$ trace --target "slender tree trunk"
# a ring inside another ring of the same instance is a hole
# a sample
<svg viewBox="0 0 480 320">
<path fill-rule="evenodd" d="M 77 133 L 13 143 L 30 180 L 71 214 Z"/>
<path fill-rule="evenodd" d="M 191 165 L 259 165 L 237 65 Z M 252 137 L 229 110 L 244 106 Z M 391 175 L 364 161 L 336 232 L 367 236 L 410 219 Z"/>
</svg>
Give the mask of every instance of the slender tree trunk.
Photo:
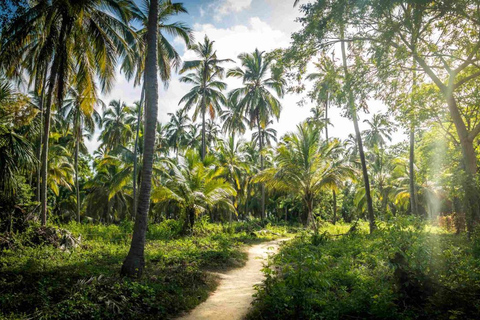
<svg viewBox="0 0 480 320">
<path fill-rule="evenodd" d="M 142 111 L 144 100 L 145 90 L 145 86 L 143 85 L 142 87 L 141 96 L 138 115 L 137 118 L 137 124 L 135 140 L 134 147 L 134 159 L 133 182 L 133 213 L 134 215 L 137 211 L 137 178 L 138 156 L 138 147 L 139 135 L 142 117 Z"/>
<path fill-rule="evenodd" d="M 337 216 L 337 202 L 336 193 L 337 192 L 333 191 L 333 222 L 334 226 L 336 224 Z"/>
<path fill-rule="evenodd" d="M 327 98 L 325 104 L 325 128 L 326 142 L 329 143 L 328 126 L 328 116 L 329 100 L 330 94 L 328 91 L 327 96 Z M 337 205 L 336 198 L 336 191 L 334 190 L 332 190 L 333 200 L 333 224 L 337 223 L 336 222 Z"/>
<path fill-rule="evenodd" d="M 55 56 L 50 73 L 48 89 L 44 122 L 43 142 L 41 156 L 41 168 L 40 172 L 41 182 L 40 191 L 41 213 L 41 222 L 42 226 L 45 226 L 47 221 L 47 177 L 48 161 L 49 141 L 49 137 L 51 116 L 51 112 L 52 102 L 56 79 L 59 65 L 58 56 Z"/>
<path fill-rule="evenodd" d="M 263 137 L 261 131 L 260 119 L 257 116 L 258 135 L 259 143 L 260 163 L 260 170 L 263 171 L 264 169 L 263 145 Z M 263 182 L 261 184 L 261 219 L 264 220 L 265 218 L 265 186 Z"/>
<path fill-rule="evenodd" d="M 344 38 L 344 28 L 342 24 L 341 29 L 341 47 L 343 67 L 347 83 L 346 87 L 348 91 L 348 102 L 350 110 L 351 115 L 353 120 L 357 143 L 358 148 L 361 162 L 362 172 L 364 181 L 366 197 L 367 201 L 367 210 L 369 222 L 370 230 L 371 234 L 376 228 L 372 199 L 370 191 L 370 186 L 364 151 L 363 145 L 358 123 L 357 112 L 355 105 L 354 97 L 352 90 L 350 86 L 351 81 L 349 72 L 348 70 L 346 52 Z"/>
<path fill-rule="evenodd" d="M 205 131 L 205 110 L 203 110 L 202 115 L 202 144 L 201 157 L 202 161 L 205 159 L 206 151 Z"/>
<path fill-rule="evenodd" d="M 129 252 L 123 264 L 121 271 L 121 275 L 138 278 L 141 277 L 145 264 L 144 253 L 151 191 L 155 141 L 157 119 L 158 107 L 158 79 L 157 71 L 158 67 L 157 58 L 158 16 L 158 0 L 150 0 L 148 21 L 147 28 L 147 51 L 145 65 L 145 88 L 146 106 L 145 110 L 146 118 L 145 125 L 144 148 L 143 165 L 139 199 L 131 245 Z"/>
<path fill-rule="evenodd" d="M 415 172 L 414 168 L 415 158 L 415 120 L 412 118 L 410 122 L 410 130 L 409 153 L 409 176 L 410 206 L 411 214 L 418 216 L 418 209 L 416 189 L 415 182 Z M 414 108 L 414 99 L 413 95 L 415 94 L 416 86 L 416 70 L 415 72 L 416 64 L 413 58 L 413 83 L 412 88 L 411 109 L 412 111 L 410 115 L 412 117 L 414 117 L 415 112 L 413 112 Z"/>
<path fill-rule="evenodd" d="M 416 193 L 415 182 L 415 175 L 414 164 L 415 158 L 414 154 L 415 142 L 415 132 L 414 125 L 415 124 L 411 123 L 410 128 L 410 144 L 409 149 L 410 147 L 409 154 L 409 179 L 410 184 L 409 188 L 410 192 L 410 207 L 412 215 L 418 215 L 418 209 Z"/>
<path fill-rule="evenodd" d="M 40 161 L 43 139 L 42 131 L 44 119 L 44 109 L 45 91 L 47 75 L 48 68 L 45 65 L 45 70 L 43 76 L 42 83 L 42 87 L 40 95 L 40 124 L 39 136 L 37 148 L 36 159 L 39 160 L 37 166 L 36 174 L 37 178 L 36 183 L 36 201 L 40 203 L 41 185 L 41 161 Z"/>
<path fill-rule="evenodd" d="M 79 178 L 78 179 L 79 173 L 78 167 L 79 149 L 79 145 L 82 133 L 78 117 L 79 117 L 80 111 L 81 110 L 77 110 L 76 120 L 77 122 L 77 136 L 75 150 L 75 161 L 74 159 L 75 165 L 75 179 L 76 199 L 77 203 L 76 207 L 77 213 L 77 220 L 80 224 L 80 206 L 81 202 L 80 199 Z"/>
</svg>

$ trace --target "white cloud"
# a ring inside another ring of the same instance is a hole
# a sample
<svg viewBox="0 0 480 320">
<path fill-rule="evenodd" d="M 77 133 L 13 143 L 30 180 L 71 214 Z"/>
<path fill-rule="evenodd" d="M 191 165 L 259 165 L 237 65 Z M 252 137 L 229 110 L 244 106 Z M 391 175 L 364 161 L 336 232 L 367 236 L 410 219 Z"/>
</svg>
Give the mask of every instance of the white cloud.
<svg viewBox="0 0 480 320">
<path fill-rule="evenodd" d="M 215 10 L 214 20 L 219 21 L 225 16 L 231 13 L 237 13 L 249 8 L 252 2 L 252 0 L 224 0 L 219 3 L 213 3 L 210 8 Z"/>
</svg>

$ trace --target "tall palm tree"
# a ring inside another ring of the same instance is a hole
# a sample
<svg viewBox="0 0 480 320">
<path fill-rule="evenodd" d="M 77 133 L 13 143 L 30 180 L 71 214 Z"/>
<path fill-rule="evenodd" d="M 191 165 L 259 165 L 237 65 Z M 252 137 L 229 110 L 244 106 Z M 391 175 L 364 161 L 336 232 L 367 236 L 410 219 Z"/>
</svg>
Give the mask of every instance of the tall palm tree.
<svg viewBox="0 0 480 320">
<path fill-rule="evenodd" d="M 46 97 L 43 110 L 44 114 L 43 144 L 41 155 L 41 184 L 42 224 L 46 224 L 47 212 L 47 175 L 49 138 L 52 106 L 55 99 L 58 106 L 62 105 L 68 82 L 74 77 L 82 96 L 96 97 L 98 91 L 96 82 L 98 78 L 102 91 L 106 92 L 112 87 L 117 59 L 125 54 L 128 49 L 126 43 L 134 41 L 136 36 L 128 25 L 131 15 L 132 2 L 127 0 L 112 0 L 107 2 L 99 0 L 74 1 L 70 0 L 42 0 L 34 2 L 3 31 L 0 53 L 0 60 L 8 75 L 29 73 L 31 79 L 38 79 L 44 76 L 45 89 Z"/>
<path fill-rule="evenodd" d="M 134 228 L 130 249 L 128 254 L 122 265 L 121 274 L 132 277 L 141 277 L 145 264 L 144 254 L 148 216 L 148 212 L 150 205 L 150 199 L 152 184 L 152 173 L 155 150 L 155 142 L 158 108 L 158 36 L 159 10 L 159 0 L 150 0 L 148 12 L 148 18 L 146 36 L 146 54 L 144 78 L 146 104 L 143 165 L 141 177 L 141 183 Z"/>
<path fill-rule="evenodd" d="M 64 104 L 59 111 L 71 126 L 75 141 L 74 163 L 75 177 L 75 183 L 76 199 L 77 203 L 76 207 L 77 219 L 80 223 L 80 211 L 81 201 L 80 197 L 79 176 L 78 164 L 80 149 L 80 145 L 83 144 L 84 129 L 91 139 L 91 137 L 95 130 L 95 124 L 100 124 L 102 119 L 99 113 L 95 109 L 95 105 L 103 105 L 103 103 L 100 99 L 96 100 L 92 100 L 87 97 L 82 97 L 76 88 L 72 87 L 69 91 L 68 96 Z"/>
<path fill-rule="evenodd" d="M 161 79 L 166 87 L 171 77 L 171 71 L 173 67 L 176 71 L 180 66 L 181 62 L 181 57 L 174 47 L 169 41 L 166 35 L 182 39 L 188 48 L 193 38 L 192 30 L 188 26 L 181 22 L 177 21 L 171 22 L 172 18 L 182 13 L 188 13 L 182 3 L 173 3 L 169 0 L 162 0 L 159 2 L 157 32 L 158 32 L 157 43 L 157 53 L 158 69 Z M 133 44 L 132 55 L 127 56 L 123 63 L 122 68 L 128 79 L 134 76 L 134 84 L 137 85 L 141 84 L 145 68 L 146 47 L 149 4 L 147 0 L 142 0 L 134 12 L 134 18 L 139 22 L 141 26 L 137 31 L 140 41 Z M 145 90 L 142 85 L 141 98 L 136 109 L 137 115 L 134 151 L 134 172 L 133 185 L 134 211 L 136 212 L 137 203 L 136 190 L 136 183 L 138 155 L 138 143 L 140 132 L 140 127 L 143 110 Z"/>
<path fill-rule="evenodd" d="M 281 110 L 281 105 L 279 100 L 274 96 L 270 90 L 274 90 L 277 96 L 281 98 L 284 94 L 285 81 L 281 76 L 280 70 L 276 68 L 271 69 L 273 59 L 257 49 L 251 54 L 246 53 L 240 54 L 238 57 L 241 62 L 243 69 L 239 67 L 228 70 L 227 76 L 241 78 L 244 86 L 233 90 L 230 94 L 230 99 L 237 105 L 242 114 L 245 114 L 249 121 L 250 128 L 256 127 L 260 137 L 262 128 L 265 128 L 272 117 L 279 118 Z M 261 171 L 264 167 L 264 161 L 263 150 L 264 142 L 261 137 L 258 141 L 260 153 Z M 265 189 L 262 183 L 262 197 L 261 212 L 262 218 L 265 218 Z"/>
<path fill-rule="evenodd" d="M 298 124 L 296 133 L 286 135 L 282 142 L 277 149 L 277 167 L 268 168 L 257 175 L 256 180 L 265 182 L 272 188 L 289 192 L 299 195 L 302 199 L 306 208 L 306 218 L 303 222 L 307 225 L 312 223 L 315 229 L 316 225 L 313 214 L 314 208 L 314 199 L 321 191 L 331 189 L 338 189 L 345 179 L 353 179 L 355 170 L 341 159 L 331 156 L 336 153 L 341 146 L 337 140 L 329 143 L 320 141 L 320 129 L 307 123 Z"/>
<path fill-rule="evenodd" d="M 185 61 L 180 73 L 182 74 L 188 71 L 195 70 L 181 77 L 179 81 L 187 83 L 193 84 L 192 89 L 180 100 L 179 104 L 185 103 L 185 108 L 188 112 L 194 105 L 195 107 L 192 121 L 195 121 L 199 113 L 202 117 L 202 150 L 201 155 L 203 160 L 206 154 L 205 125 L 205 116 L 207 112 L 213 120 L 217 113 L 221 112 L 221 104 L 227 104 L 226 99 L 222 92 L 227 87 L 226 83 L 219 81 L 223 78 L 224 72 L 224 68 L 219 65 L 222 63 L 232 61 L 229 59 L 218 59 L 216 53 L 213 48 L 214 41 L 210 41 L 206 35 L 204 41 L 190 47 L 196 52 L 200 59 L 189 61 Z"/>
</svg>

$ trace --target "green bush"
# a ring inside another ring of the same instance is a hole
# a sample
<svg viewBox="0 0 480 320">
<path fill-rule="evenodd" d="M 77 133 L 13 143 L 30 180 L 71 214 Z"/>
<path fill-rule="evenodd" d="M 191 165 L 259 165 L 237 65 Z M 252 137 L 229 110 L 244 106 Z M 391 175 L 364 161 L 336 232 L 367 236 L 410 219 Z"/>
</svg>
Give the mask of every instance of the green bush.
<svg viewBox="0 0 480 320">
<path fill-rule="evenodd" d="M 429 228 L 416 219 L 406 218 L 383 223 L 373 235 L 366 234 L 366 225 L 360 224 L 355 233 L 348 232 L 349 225 L 334 226 L 327 224 L 323 226 L 318 234 L 305 233 L 286 244 L 265 271 L 266 281 L 259 287 L 254 309 L 249 315 L 250 319 L 407 319 L 478 319 L 480 315 L 480 263 L 468 247 L 474 246 L 464 238 Z"/>
</svg>

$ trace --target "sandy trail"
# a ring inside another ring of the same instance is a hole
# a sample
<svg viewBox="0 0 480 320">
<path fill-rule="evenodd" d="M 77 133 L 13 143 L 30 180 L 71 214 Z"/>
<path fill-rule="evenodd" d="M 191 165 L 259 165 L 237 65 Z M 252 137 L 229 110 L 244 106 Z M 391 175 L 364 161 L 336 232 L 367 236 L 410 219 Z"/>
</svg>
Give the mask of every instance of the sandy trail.
<svg viewBox="0 0 480 320">
<path fill-rule="evenodd" d="M 181 320 L 201 320 L 203 319 L 214 320 L 218 319 L 225 320 L 243 319 L 247 313 L 253 300 L 254 289 L 254 285 L 260 283 L 265 278 L 261 270 L 267 258 L 269 253 L 275 253 L 281 242 L 289 239 L 281 239 L 255 245 L 248 248 L 248 259 L 244 267 L 232 270 L 226 273 L 218 273 L 221 280 L 216 290 L 211 294 L 207 300 L 199 305 L 188 314 L 178 319 Z"/>
</svg>

